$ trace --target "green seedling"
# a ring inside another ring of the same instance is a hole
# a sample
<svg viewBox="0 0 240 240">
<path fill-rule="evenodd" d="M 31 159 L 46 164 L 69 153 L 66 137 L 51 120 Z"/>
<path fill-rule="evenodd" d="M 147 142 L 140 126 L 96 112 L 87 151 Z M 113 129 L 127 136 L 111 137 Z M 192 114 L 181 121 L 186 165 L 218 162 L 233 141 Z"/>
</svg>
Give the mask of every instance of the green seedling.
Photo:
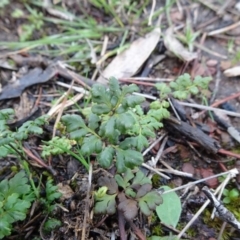
<svg viewBox="0 0 240 240">
<path fill-rule="evenodd" d="M 4 180 L 0 182 L 0 239 L 10 235 L 13 227 L 12 224 L 18 221 L 24 220 L 33 200 L 35 199 L 34 193 L 31 191 L 31 187 L 28 182 L 28 179 L 23 171 L 21 171 L 14 176 L 14 177 L 9 180 Z"/>
<path fill-rule="evenodd" d="M 186 26 L 185 30 L 185 34 L 183 35 L 178 35 L 179 40 L 181 41 L 188 46 L 189 51 L 192 52 L 194 47 L 194 43 L 196 39 L 200 34 L 200 32 L 193 32 L 193 31 L 190 24 L 188 23 Z"/>
<path fill-rule="evenodd" d="M 99 190 L 95 192 L 95 203 L 94 212 L 97 214 L 114 214 L 117 209 L 123 212 L 124 217 L 128 220 L 133 220 L 137 215 L 139 209 L 144 215 L 149 216 L 152 212 L 158 205 L 162 203 L 162 199 L 159 193 L 153 190 L 152 191 L 152 187 L 151 180 L 145 176 L 139 169 L 135 175 L 129 168 L 124 174 L 118 174 L 113 178 L 105 176 L 106 177 L 100 177 L 98 181 Z"/>
<path fill-rule="evenodd" d="M 235 188 L 234 188 L 230 190 L 226 189 L 224 189 L 223 193 L 224 197 L 223 199 L 223 203 L 228 204 L 229 204 L 234 201 L 238 199 L 239 195 L 239 190 Z"/>
</svg>

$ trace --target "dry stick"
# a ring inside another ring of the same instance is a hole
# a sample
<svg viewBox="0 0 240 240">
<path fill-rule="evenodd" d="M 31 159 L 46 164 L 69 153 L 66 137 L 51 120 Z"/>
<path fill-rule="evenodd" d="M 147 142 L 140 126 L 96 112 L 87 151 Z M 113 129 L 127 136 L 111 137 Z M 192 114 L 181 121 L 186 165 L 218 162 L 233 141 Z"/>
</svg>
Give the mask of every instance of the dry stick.
<svg viewBox="0 0 240 240">
<path fill-rule="evenodd" d="M 188 106 L 189 107 L 201 109 L 213 111 L 217 110 L 230 116 L 239 117 L 240 117 L 240 113 L 238 113 L 234 112 L 221 109 L 208 106 L 207 106 L 196 104 L 189 103 L 183 102 L 178 101 L 178 103 L 184 106 Z"/>
<path fill-rule="evenodd" d="M 199 216 L 204 210 L 210 202 L 209 198 L 202 206 L 198 211 L 193 217 L 179 234 L 178 233 L 177 239 L 181 239 L 181 238 L 183 235 L 192 224 Z M 232 169 L 227 172 L 215 175 L 216 176 L 218 176 L 228 174 L 229 177 L 235 177 L 238 172 L 239 171 L 235 168 L 233 169 Z M 216 189 L 214 195 L 216 195 L 221 189 L 225 181 L 228 181 L 228 178 L 226 178 L 222 184 Z M 170 189 L 169 191 L 165 191 L 167 192 L 171 191 Z M 213 177 L 212 175 L 211 177 Z M 186 185 L 188 185 L 187 183 Z M 174 190 L 173 188 L 172 190 Z"/>
<path fill-rule="evenodd" d="M 219 16 L 216 16 L 214 17 L 209 20 L 204 22 L 196 27 L 197 30 L 199 30 L 205 27 L 210 25 L 212 23 L 218 20 L 219 18 Z"/>
<path fill-rule="evenodd" d="M 173 78 L 160 78 L 144 77 L 131 77 L 127 78 L 120 78 L 119 81 L 126 81 L 126 82 L 134 80 L 140 81 L 143 80 L 141 81 L 146 81 L 161 82 L 170 82 L 174 80 Z"/>
<path fill-rule="evenodd" d="M 154 10 L 156 6 L 156 0 L 152 0 L 152 5 L 150 14 L 148 20 L 148 26 L 152 26 L 152 20 L 154 12 Z"/>
<path fill-rule="evenodd" d="M 237 22 L 229 26 L 216 30 L 212 31 L 208 33 L 208 36 L 212 36 L 217 35 L 217 34 L 226 32 L 235 28 L 239 26 L 240 25 L 240 21 Z"/>
<path fill-rule="evenodd" d="M 152 86 L 156 86 L 155 85 L 154 83 L 143 82 L 136 80 L 130 80 L 129 78 L 127 79 L 119 79 L 119 81 L 125 82 L 134 83 L 138 85 Z"/>
<path fill-rule="evenodd" d="M 56 176 L 57 174 L 54 169 L 50 166 L 49 166 L 42 160 L 38 158 L 28 149 L 23 147 L 24 152 L 32 159 L 36 161 L 38 163 L 43 167 L 45 167 L 48 171 L 52 173 L 53 176 Z"/>
<path fill-rule="evenodd" d="M 155 172 L 157 174 L 168 180 L 171 178 L 166 175 L 160 172 L 156 169 L 152 167 L 145 163 L 142 163 L 142 166 L 146 168 L 151 171 Z"/>
<path fill-rule="evenodd" d="M 240 223 L 232 213 L 225 207 L 223 205 L 220 201 L 216 199 L 216 198 L 208 188 L 208 187 L 204 186 L 202 190 L 210 200 L 216 209 L 217 213 L 218 213 L 218 217 L 224 221 L 225 221 L 231 225 L 238 230 L 240 230 Z"/>
<path fill-rule="evenodd" d="M 169 102 L 172 109 L 175 115 L 180 122 L 181 120 L 181 119 L 178 114 L 170 98 L 168 96 L 168 102 Z"/>
<path fill-rule="evenodd" d="M 210 101 L 210 104 L 213 103 L 213 102 L 215 99 L 217 93 L 219 89 L 219 84 L 221 80 L 221 76 L 220 76 L 221 74 L 220 69 L 220 65 L 218 61 L 217 67 L 217 71 L 215 85 Z"/>
<path fill-rule="evenodd" d="M 123 240 L 127 240 L 127 238 L 125 228 L 125 219 L 123 214 L 121 210 L 118 209 L 118 221 L 119 229 L 120 239 Z"/>
<path fill-rule="evenodd" d="M 129 223 L 132 229 L 138 238 L 140 240 L 146 240 L 146 238 L 143 234 L 139 228 L 137 228 L 137 226 L 132 222 L 134 221 L 129 221 Z"/>
<path fill-rule="evenodd" d="M 221 100 L 217 101 L 209 106 L 214 107 L 216 107 L 222 104 L 223 103 L 227 102 L 228 101 L 236 98 L 240 96 L 240 92 L 236 93 Z M 205 110 L 203 111 L 199 113 L 198 112 L 198 117 L 205 113 L 207 111 Z"/>
<path fill-rule="evenodd" d="M 62 104 L 61 102 L 61 106 L 56 119 L 53 127 L 53 131 L 52 138 L 54 138 L 56 134 L 56 132 L 57 126 L 60 120 L 64 110 L 65 106 L 66 106 L 67 98 L 69 95 L 71 91 L 72 87 L 74 83 L 74 80 L 73 80 L 70 86 L 70 87 L 67 92 L 64 98 Z"/>
<path fill-rule="evenodd" d="M 193 174 L 188 173 L 180 171 L 174 169 L 164 161 L 162 160 L 159 161 L 168 169 L 159 169 L 157 168 L 158 171 L 163 172 L 164 172 L 180 176 L 187 177 L 193 177 Z"/>
<path fill-rule="evenodd" d="M 86 230 L 87 219 L 89 216 L 89 202 L 91 201 L 89 201 L 91 189 L 92 179 L 92 165 L 90 162 L 89 168 L 88 183 L 87 194 L 85 203 L 85 207 L 84 212 L 85 210 L 84 217 L 82 228 L 82 233 L 81 240 L 85 240 Z"/>
<path fill-rule="evenodd" d="M 228 223 L 224 222 L 223 223 L 220 230 L 217 240 L 221 240 L 222 238 L 222 236 L 227 224 Z"/>
<path fill-rule="evenodd" d="M 155 168 L 156 166 L 156 165 L 159 160 L 161 156 L 163 151 L 168 139 L 168 136 L 166 136 L 163 141 L 160 148 L 159 149 L 155 158 L 156 159 L 153 159 L 152 163 Z"/>
<path fill-rule="evenodd" d="M 198 48 L 199 48 L 204 51 L 214 56 L 216 56 L 223 59 L 227 59 L 228 57 L 224 55 L 222 55 L 209 49 L 204 46 L 202 46 L 199 44 L 195 42 L 194 45 L 195 46 Z"/>
<path fill-rule="evenodd" d="M 72 86 L 72 89 L 80 93 L 83 93 L 87 95 L 90 93 L 88 91 L 81 87 Z M 60 86 L 67 88 L 68 88 L 71 86 L 68 84 L 57 81 L 55 83 Z"/>
<path fill-rule="evenodd" d="M 157 144 L 167 135 L 165 134 L 162 135 L 149 146 L 142 154 L 144 157 L 155 145 L 156 147 L 156 143 Z"/>
</svg>

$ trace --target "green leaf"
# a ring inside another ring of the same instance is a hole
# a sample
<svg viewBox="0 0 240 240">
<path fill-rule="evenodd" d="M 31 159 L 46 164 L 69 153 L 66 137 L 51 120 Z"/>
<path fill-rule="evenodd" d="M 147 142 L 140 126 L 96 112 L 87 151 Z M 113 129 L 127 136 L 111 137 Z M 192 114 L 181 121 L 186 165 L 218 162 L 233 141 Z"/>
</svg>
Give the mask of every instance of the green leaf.
<svg viewBox="0 0 240 240">
<path fill-rule="evenodd" d="M 169 192 L 171 193 L 162 194 L 161 196 L 163 200 L 163 204 L 159 205 L 156 209 L 157 214 L 161 221 L 167 225 L 169 225 L 175 228 L 177 225 L 180 218 L 181 212 L 182 211 L 180 198 L 179 197 L 175 192 Z M 166 191 L 172 189 L 167 186 L 165 186 L 161 187 Z"/>
<path fill-rule="evenodd" d="M 170 86 L 169 88 L 167 84 L 163 83 L 158 83 L 154 85 L 156 86 L 155 87 L 160 91 L 160 98 L 162 99 L 167 97 L 170 92 L 171 94 L 171 90 Z"/>
<path fill-rule="evenodd" d="M 193 86 L 189 87 L 190 94 L 191 93 L 194 95 L 198 94 L 199 92 L 198 88 L 196 86 Z"/>
<path fill-rule="evenodd" d="M 175 91 L 174 93 L 173 91 L 173 95 L 175 98 L 182 99 L 187 99 L 187 98 L 189 94 L 189 92 L 187 91 Z"/>
<path fill-rule="evenodd" d="M 121 87 L 123 88 L 122 89 L 123 95 L 130 94 L 128 93 L 138 92 L 139 91 L 139 87 L 138 89 L 137 85 L 133 84 L 130 85 Z"/>
<path fill-rule="evenodd" d="M 82 137 L 86 136 L 89 131 L 89 130 L 85 128 L 81 128 L 83 129 L 80 129 L 70 132 L 70 139 L 80 140 Z"/>
<path fill-rule="evenodd" d="M 123 178 L 121 175 L 117 174 L 115 175 L 115 179 L 119 186 L 120 186 L 124 189 L 126 189 L 130 184 L 130 179 L 131 181 L 134 177 L 134 175 L 130 169 L 127 169 L 126 172 L 125 171 Z"/>
<path fill-rule="evenodd" d="M 124 112 L 126 113 L 118 114 L 116 121 L 116 125 L 118 129 L 124 131 L 125 129 L 129 129 L 130 128 L 134 125 L 135 121 L 135 120 L 132 115 L 128 112 Z"/>
<path fill-rule="evenodd" d="M 142 151 L 145 146 L 146 148 L 149 144 L 148 141 L 146 137 L 142 135 L 140 135 L 136 137 L 137 141 L 137 147 L 136 147 L 138 151 Z"/>
<path fill-rule="evenodd" d="M 44 231 L 49 232 L 55 229 L 56 228 L 60 227 L 62 225 L 61 221 L 54 218 L 50 218 L 52 219 L 48 219 L 44 224 L 44 228 L 43 226 Z"/>
<path fill-rule="evenodd" d="M 125 106 L 133 108 L 138 105 L 145 101 L 145 98 L 141 96 L 135 95 L 129 95 L 131 96 L 127 96 L 122 103 L 123 106 Z"/>
<path fill-rule="evenodd" d="M 97 136 L 93 135 L 89 137 L 85 137 L 83 143 L 81 147 L 81 151 L 83 155 L 88 156 L 92 154 L 93 153 L 97 153 L 101 152 L 103 143 L 102 142 Z"/>
<path fill-rule="evenodd" d="M 105 129 L 105 136 L 109 138 L 113 138 L 113 137 L 115 133 L 115 117 L 111 117 L 106 123 L 105 126 L 104 131 Z"/>
<path fill-rule="evenodd" d="M 53 138 L 49 141 L 47 142 L 43 142 L 45 143 L 42 148 L 43 149 L 41 155 L 44 159 L 45 158 L 52 155 L 57 155 L 65 153 L 72 148 L 73 143 L 74 145 L 74 140 L 67 139 L 66 137 L 58 137 L 58 136 Z"/>
<path fill-rule="evenodd" d="M 88 120 L 88 127 L 93 130 L 97 129 L 99 127 L 99 123 L 100 119 L 96 114 L 92 113 L 90 113 Z"/>
<path fill-rule="evenodd" d="M 152 210 L 155 210 L 157 206 L 161 204 L 162 202 L 162 197 L 156 191 L 152 191 L 150 192 L 149 192 L 145 195 L 139 199 L 139 205 L 141 212 L 148 216 L 152 213 Z"/>
<path fill-rule="evenodd" d="M 71 132 L 79 128 L 82 128 L 86 126 L 84 122 L 84 121 L 81 116 L 74 114 L 71 115 L 69 114 L 65 115 L 61 118 L 61 119 L 64 124 L 65 126 L 66 124 L 67 131 L 70 132 Z"/>
<path fill-rule="evenodd" d="M 194 84 L 199 87 L 203 89 L 207 89 L 209 84 L 209 82 L 213 79 L 210 77 L 206 77 L 196 76 L 194 80 Z"/>
<path fill-rule="evenodd" d="M 124 139 L 119 145 L 120 148 L 125 150 L 130 148 L 138 146 L 137 145 L 137 138 L 135 137 L 128 137 Z"/>
<path fill-rule="evenodd" d="M 116 199 L 115 199 L 117 194 L 110 195 L 106 194 L 104 197 L 96 199 L 94 200 L 96 201 L 94 207 L 94 212 L 97 214 L 107 214 L 111 215 L 115 213 L 116 211 Z"/>
<path fill-rule="evenodd" d="M 109 89 L 112 95 L 117 97 L 118 98 L 120 97 L 121 93 L 121 92 L 118 80 L 116 78 L 112 77 L 109 79 Z"/>
<path fill-rule="evenodd" d="M 109 113 L 111 111 L 111 107 L 104 103 L 101 104 L 93 105 L 91 109 L 93 113 L 98 115 L 105 114 Z"/>
<path fill-rule="evenodd" d="M 151 184 L 151 180 L 147 177 L 146 177 L 142 171 L 138 171 L 136 174 L 136 175 L 133 181 L 132 185 L 138 185 Z"/>
<path fill-rule="evenodd" d="M 99 155 L 98 153 L 97 159 L 99 164 L 104 168 L 109 168 L 111 165 L 112 164 L 115 152 L 114 148 L 110 146 L 109 146 L 103 149 L 103 150 Z"/>
</svg>

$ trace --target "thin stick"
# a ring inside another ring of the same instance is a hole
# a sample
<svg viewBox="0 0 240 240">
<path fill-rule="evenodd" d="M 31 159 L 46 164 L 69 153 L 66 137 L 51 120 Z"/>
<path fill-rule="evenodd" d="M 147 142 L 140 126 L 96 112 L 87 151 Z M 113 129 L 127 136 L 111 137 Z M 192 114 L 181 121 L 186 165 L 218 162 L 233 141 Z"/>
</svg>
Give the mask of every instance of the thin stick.
<svg viewBox="0 0 240 240">
<path fill-rule="evenodd" d="M 212 36 L 222 33 L 226 32 L 235 28 L 239 26 L 240 25 L 240 21 L 237 22 L 229 26 L 219 29 L 212 31 L 208 33 L 208 36 Z"/>
<path fill-rule="evenodd" d="M 230 116 L 239 117 L 240 117 L 240 114 L 235 112 L 225 110 L 221 109 L 208 106 L 207 106 L 196 104 L 189 103 L 183 102 L 178 101 L 178 103 L 184 106 L 186 106 L 194 108 L 208 110 L 213 111 L 217 110 Z"/>
<path fill-rule="evenodd" d="M 236 98 L 240 96 L 240 92 L 236 93 L 221 100 L 217 101 L 210 105 L 212 107 L 216 107 L 222 104 L 223 103 L 227 102 L 228 101 Z M 195 118 L 199 117 L 200 116 L 205 113 L 205 109 L 204 111 L 202 111 L 199 113 L 197 113 Z"/>
<path fill-rule="evenodd" d="M 165 134 L 162 135 L 156 140 L 144 151 L 142 155 L 144 156 L 155 146 L 167 135 Z"/>
<path fill-rule="evenodd" d="M 154 10 L 156 6 L 156 0 L 152 0 L 152 5 L 151 10 L 148 21 L 148 26 L 152 26 L 152 20 L 154 12 Z"/>
<path fill-rule="evenodd" d="M 152 160 L 153 166 L 157 166 L 156 165 L 161 156 L 163 151 L 168 139 L 168 136 L 166 136 L 163 141 L 160 148 L 159 148 L 158 152 L 156 156 L 153 160 L 153 162 Z"/>
<path fill-rule="evenodd" d="M 145 163 L 141 163 L 143 164 L 141 165 L 149 170 L 154 172 L 159 175 L 168 180 L 171 178 L 166 175 L 160 172 L 154 168 Z"/>
</svg>

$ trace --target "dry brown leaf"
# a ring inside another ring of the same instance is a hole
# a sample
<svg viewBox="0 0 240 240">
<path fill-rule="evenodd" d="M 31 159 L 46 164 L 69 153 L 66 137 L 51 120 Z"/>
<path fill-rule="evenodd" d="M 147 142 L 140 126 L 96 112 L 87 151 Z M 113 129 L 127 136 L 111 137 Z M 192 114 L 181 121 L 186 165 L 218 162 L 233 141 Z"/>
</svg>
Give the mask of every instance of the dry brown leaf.
<svg viewBox="0 0 240 240">
<path fill-rule="evenodd" d="M 240 75 L 240 66 L 235 66 L 237 67 L 230 68 L 224 71 L 224 75 L 227 77 L 235 77 Z"/>
<path fill-rule="evenodd" d="M 198 56 L 196 52 L 189 52 L 176 38 L 173 33 L 173 32 L 172 28 L 168 28 L 164 36 L 164 42 L 165 46 L 168 50 L 179 58 L 187 62 L 191 61 L 197 58 Z"/>
<path fill-rule="evenodd" d="M 145 37 L 142 37 L 134 41 L 130 46 L 130 47 L 115 57 L 112 61 L 105 69 L 102 74 L 104 76 L 100 76 L 96 81 L 105 84 L 109 81 L 105 80 L 111 77 L 122 78 L 130 77 L 134 75 L 148 58 L 152 52 L 155 48 L 160 38 L 160 34 L 161 34 L 160 28 L 155 28 L 152 32 L 148 33 Z"/>
</svg>

